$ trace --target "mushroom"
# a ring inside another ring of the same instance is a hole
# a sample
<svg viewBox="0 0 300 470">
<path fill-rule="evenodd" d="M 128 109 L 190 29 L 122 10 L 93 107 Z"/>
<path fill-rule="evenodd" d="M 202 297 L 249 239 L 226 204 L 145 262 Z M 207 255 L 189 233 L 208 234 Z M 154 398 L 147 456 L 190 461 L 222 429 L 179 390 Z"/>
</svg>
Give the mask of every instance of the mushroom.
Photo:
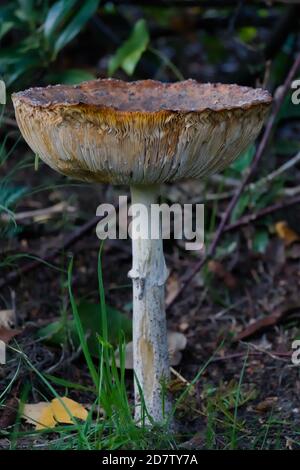
<svg viewBox="0 0 300 470">
<path fill-rule="evenodd" d="M 73 86 L 57 85 L 44 88 L 33 88 L 14 94 L 13 99 L 17 121 L 24 138 L 31 148 L 51 167 L 61 173 L 81 180 L 93 182 L 130 185 L 133 204 L 143 204 L 148 210 L 139 220 L 141 233 L 132 239 L 132 268 L 129 274 L 133 283 L 133 348 L 135 379 L 135 412 L 137 421 L 141 418 L 141 389 L 147 410 L 154 422 L 161 422 L 171 409 L 171 402 L 165 387 L 170 377 L 165 310 L 164 304 L 165 284 L 168 274 L 164 258 L 162 240 L 142 236 L 144 228 L 148 226 L 151 205 L 157 202 L 160 184 L 190 178 L 200 178 L 226 167 L 256 138 L 261 129 L 271 101 L 271 96 L 267 91 L 234 85 L 214 84 L 201 84 L 193 80 L 171 83 L 148 80 L 129 82 L 111 79 L 100 79 Z M 133 233 L 139 232 L 133 217 Z"/>
</svg>

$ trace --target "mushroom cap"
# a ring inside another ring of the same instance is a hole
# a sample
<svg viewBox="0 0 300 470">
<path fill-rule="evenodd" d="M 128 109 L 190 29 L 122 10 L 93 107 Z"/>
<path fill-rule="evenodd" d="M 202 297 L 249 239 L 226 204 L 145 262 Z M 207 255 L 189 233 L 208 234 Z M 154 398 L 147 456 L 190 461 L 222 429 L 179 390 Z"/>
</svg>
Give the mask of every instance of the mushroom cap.
<svg viewBox="0 0 300 470">
<path fill-rule="evenodd" d="M 190 178 L 199 178 L 224 168 L 240 155 L 257 136 L 260 131 L 272 100 L 268 91 L 234 85 L 214 84 L 203 84 L 190 80 L 174 83 L 166 83 L 150 80 L 132 82 L 110 79 L 99 79 L 72 86 L 60 85 L 29 89 L 12 95 L 18 125 L 27 143 L 48 165 L 59 172 L 85 181 L 108 182 L 115 184 L 151 184 Z"/>
</svg>

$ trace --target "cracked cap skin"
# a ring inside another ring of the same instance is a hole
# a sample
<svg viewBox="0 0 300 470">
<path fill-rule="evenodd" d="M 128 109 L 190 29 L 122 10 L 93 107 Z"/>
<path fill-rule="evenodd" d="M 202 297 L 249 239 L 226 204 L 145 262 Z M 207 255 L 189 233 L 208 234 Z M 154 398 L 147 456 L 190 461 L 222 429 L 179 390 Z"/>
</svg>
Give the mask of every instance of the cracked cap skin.
<svg viewBox="0 0 300 470">
<path fill-rule="evenodd" d="M 72 86 L 60 85 L 29 89 L 12 95 L 16 118 L 23 137 L 34 152 L 51 167 L 61 173 L 84 181 L 144 185 L 175 181 L 191 178 L 200 178 L 223 169 L 239 156 L 258 135 L 266 118 L 272 99 L 268 91 L 234 85 L 214 84 L 202 84 L 192 80 L 173 83 L 166 83 L 150 80 L 132 82 L 110 79 L 99 79 Z"/>
</svg>

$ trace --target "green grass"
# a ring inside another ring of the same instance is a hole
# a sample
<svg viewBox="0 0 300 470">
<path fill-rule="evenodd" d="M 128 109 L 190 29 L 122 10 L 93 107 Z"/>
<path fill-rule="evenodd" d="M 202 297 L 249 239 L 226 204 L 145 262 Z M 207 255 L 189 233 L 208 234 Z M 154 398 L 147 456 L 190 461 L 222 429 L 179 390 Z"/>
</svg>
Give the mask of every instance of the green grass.
<svg viewBox="0 0 300 470">
<path fill-rule="evenodd" d="M 101 259 L 102 246 L 99 253 L 98 271 L 100 303 L 102 312 L 99 318 L 103 322 L 101 330 L 104 334 L 99 338 L 99 356 L 98 361 L 94 361 L 89 351 L 84 330 L 81 323 L 72 289 L 72 278 L 73 260 L 69 263 L 68 276 L 68 287 L 71 306 L 82 350 L 92 381 L 92 386 L 85 386 L 81 384 L 75 384 L 66 380 L 41 373 L 30 361 L 28 357 L 17 348 L 12 348 L 26 365 L 36 376 L 41 386 L 50 397 L 60 398 L 54 386 L 65 387 L 66 391 L 77 390 L 88 392 L 94 396 L 92 409 L 86 422 L 82 423 L 77 421 L 75 425 L 57 426 L 54 431 L 28 431 L 24 432 L 20 430 L 20 417 L 22 409 L 21 404 L 16 422 L 11 433 L 11 448 L 16 448 L 19 441 L 31 442 L 39 436 L 44 439 L 47 448 L 56 449 L 106 449 L 110 450 L 122 448 L 129 449 L 172 448 L 176 447 L 174 439 L 167 430 L 167 425 L 157 426 L 154 431 L 141 422 L 139 426 L 134 422 L 132 405 L 128 399 L 128 392 L 125 381 L 125 340 L 120 331 L 119 349 L 120 367 L 117 368 L 115 360 L 114 349 L 108 341 L 105 295 L 102 278 Z M 65 404 L 66 411 L 70 414 Z M 93 409 L 98 411 L 93 414 Z M 146 415 L 146 410 L 141 414 Z M 11 388 L 11 383 L 7 390 Z"/>
<path fill-rule="evenodd" d="M 283 428 L 291 428 L 289 424 L 281 422 L 273 412 L 263 424 L 256 415 L 249 423 L 240 413 L 248 403 L 256 397 L 255 390 L 249 390 L 244 382 L 248 358 L 247 354 L 238 381 L 205 387 L 202 396 L 202 405 L 199 410 L 199 403 L 194 405 L 195 385 L 200 381 L 204 372 L 209 366 L 213 356 L 202 365 L 193 380 L 187 385 L 183 384 L 178 393 L 174 393 L 174 404 L 172 412 L 162 424 L 146 425 L 144 420 L 137 424 L 134 419 L 133 405 L 129 398 L 129 392 L 125 377 L 125 339 L 120 331 L 119 346 L 120 368 L 116 366 L 114 350 L 108 339 L 107 316 L 101 264 L 102 246 L 100 247 L 98 262 L 98 283 L 101 313 L 99 313 L 102 335 L 98 337 L 99 343 L 99 355 L 96 361 L 91 355 L 87 343 L 86 333 L 81 323 L 72 287 L 73 259 L 69 263 L 67 283 L 71 308 L 74 318 L 83 354 L 91 380 L 88 384 L 72 382 L 66 379 L 39 371 L 19 347 L 10 347 L 19 359 L 16 372 L 4 391 L 0 395 L 0 407 L 5 405 L 5 400 L 13 386 L 18 380 L 20 368 L 25 366 L 30 374 L 34 374 L 35 391 L 41 401 L 68 396 L 73 393 L 82 393 L 89 398 L 91 406 L 86 423 L 75 419 L 73 425 L 58 425 L 53 429 L 37 431 L 24 427 L 21 419 L 22 409 L 28 398 L 30 384 L 26 381 L 19 393 L 20 403 L 17 417 L 11 430 L 0 431 L 0 436 L 9 438 L 11 449 L 25 448 L 36 449 L 112 450 L 121 449 L 182 449 L 182 443 L 192 438 L 196 431 L 176 433 L 169 431 L 169 423 L 174 416 L 178 422 L 192 418 L 188 415 L 200 416 L 204 426 L 202 448 L 211 449 L 227 449 L 250 448 L 259 449 L 280 448 L 284 446 L 282 438 Z M 142 416 L 147 416 L 147 411 L 142 400 Z M 72 416 L 65 403 L 61 402 L 68 414 Z M 297 442 L 296 429 L 292 434 Z M 221 343 L 215 354 L 223 345 Z"/>
</svg>

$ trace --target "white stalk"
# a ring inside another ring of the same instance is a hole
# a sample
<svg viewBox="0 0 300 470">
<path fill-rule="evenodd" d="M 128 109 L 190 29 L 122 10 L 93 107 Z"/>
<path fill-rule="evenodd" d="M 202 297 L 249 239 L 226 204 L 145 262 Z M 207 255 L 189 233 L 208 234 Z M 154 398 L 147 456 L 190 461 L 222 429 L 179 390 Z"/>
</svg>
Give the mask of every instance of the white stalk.
<svg viewBox="0 0 300 470">
<path fill-rule="evenodd" d="M 154 186 L 135 186 L 131 187 L 132 204 L 142 204 L 142 209 L 132 221 L 132 268 L 129 274 L 133 283 L 133 354 L 135 378 L 135 417 L 138 422 L 141 418 L 141 399 L 139 387 L 142 391 L 145 404 L 148 412 L 155 422 L 161 422 L 170 410 L 171 405 L 167 392 L 164 387 L 170 378 L 170 371 L 168 351 L 165 309 L 165 284 L 168 274 L 164 258 L 160 222 L 151 219 L 151 205 L 157 203 L 158 187 Z M 151 239 L 150 226 L 159 223 L 158 231 L 159 239 Z"/>
</svg>

